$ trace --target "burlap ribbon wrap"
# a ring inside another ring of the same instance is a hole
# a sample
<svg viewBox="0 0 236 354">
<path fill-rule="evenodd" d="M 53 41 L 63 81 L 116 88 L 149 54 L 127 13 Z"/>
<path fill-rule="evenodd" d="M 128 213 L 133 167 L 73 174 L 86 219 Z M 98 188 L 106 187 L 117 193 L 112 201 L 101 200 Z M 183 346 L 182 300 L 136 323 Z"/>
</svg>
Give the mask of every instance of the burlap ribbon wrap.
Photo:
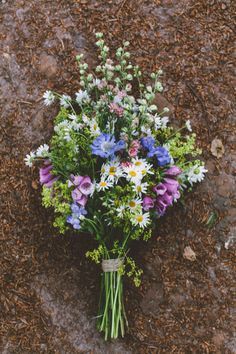
<svg viewBox="0 0 236 354">
<path fill-rule="evenodd" d="M 123 265 L 124 259 L 122 258 L 116 258 L 118 259 L 114 259 L 102 260 L 102 268 L 103 272 L 113 272 L 118 271 L 119 268 Z"/>
</svg>

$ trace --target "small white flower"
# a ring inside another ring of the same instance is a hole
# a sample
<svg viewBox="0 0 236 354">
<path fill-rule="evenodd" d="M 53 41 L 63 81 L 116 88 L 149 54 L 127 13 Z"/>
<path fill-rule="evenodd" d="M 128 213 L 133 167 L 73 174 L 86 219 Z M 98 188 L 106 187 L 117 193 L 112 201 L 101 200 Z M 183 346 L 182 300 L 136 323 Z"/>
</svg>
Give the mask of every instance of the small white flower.
<svg viewBox="0 0 236 354">
<path fill-rule="evenodd" d="M 84 90 L 78 90 L 80 91 L 76 93 L 76 101 L 78 104 L 82 104 L 83 102 L 87 102 L 91 99 L 90 98 L 87 91 L 86 90 L 82 91 Z"/>
<path fill-rule="evenodd" d="M 85 124 L 89 124 L 90 120 L 85 114 L 82 114 L 82 120 Z"/>
<path fill-rule="evenodd" d="M 71 127 L 74 131 L 78 131 L 82 129 L 83 128 L 83 124 L 81 123 L 76 123 L 76 121 L 72 121 L 71 123 Z"/>
<path fill-rule="evenodd" d="M 124 214 L 126 208 L 125 205 L 120 205 L 117 209 L 117 215 L 120 219 L 121 218 L 125 215 Z"/>
<path fill-rule="evenodd" d="M 150 128 L 151 127 L 146 126 L 142 126 L 141 128 L 141 132 L 147 135 L 148 136 L 152 136 L 152 132 Z"/>
<path fill-rule="evenodd" d="M 60 98 L 60 105 L 65 108 L 68 108 L 70 105 L 71 97 L 69 95 L 63 94 Z"/>
<path fill-rule="evenodd" d="M 167 107 L 164 107 L 163 112 L 165 113 L 167 113 L 171 110 Z"/>
<path fill-rule="evenodd" d="M 190 120 L 187 120 L 185 123 L 186 127 L 189 132 L 192 132 L 192 129 Z"/>
<path fill-rule="evenodd" d="M 134 214 L 131 220 L 131 221 L 136 227 L 137 225 L 140 226 L 142 228 L 146 227 L 150 222 L 150 215 L 147 211 L 147 213 L 144 213 Z"/>
<path fill-rule="evenodd" d="M 69 114 L 68 117 L 70 119 L 73 121 L 77 120 L 77 118 L 76 114 Z"/>
<path fill-rule="evenodd" d="M 52 91 L 48 90 L 43 94 L 44 102 L 44 104 L 47 106 L 49 106 L 54 102 L 55 98 L 55 96 Z"/>
<path fill-rule="evenodd" d="M 44 157 L 48 156 L 49 148 L 50 147 L 46 144 L 42 144 L 44 145 L 39 146 L 36 152 L 36 156 L 39 157 Z"/>
<path fill-rule="evenodd" d="M 207 169 L 206 170 L 204 166 L 193 166 L 187 173 L 187 178 L 188 182 L 192 185 L 194 183 L 200 182 L 204 179 L 206 171 L 207 172 L 208 172 Z"/>
<path fill-rule="evenodd" d="M 100 134 L 101 132 L 97 122 L 95 119 L 91 119 L 93 120 L 89 121 L 90 132 L 92 136 L 96 136 Z"/>
<path fill-rule="evenodd" d="M 93 79 L 93 85 L 95 86 L 99 86 L 101 84 L 101 80 L 96 78 L 97 79 Z"/>
<path fill-rule="evenodd" d="M 143 194 L 147 193 L 148 185 L 148 183 L 147 182 L 138 184 L 132 186 L 133 191 L 138 195 L 141 197 L 142 193 L 145 193 Z"/>
<path fill-rule="evenodd" d="M 25 165 L 29 167 L 32 167 L 33 166 L 33 162 L 36 156 L 35 152 L 30 152 L 29 155 L 28 153 L 24 159 Z"/>
<path fill-rule="evenodd" d="M 110 188 L 108 187 L 112 187 L 113 184 L 110 182 L 104 179 L 100 179 L 102 180 L 98 183 L 97 183 L 96 187 L 97 191 L 105 191 L 103 190 Z"/>
<path fill-rule="evenodd" d="M 162 122 L 162 129 L 165 129 L 166 128 L 169 121 L 169 117 L 165 116 L 164 117 L 163 116 L 161 120 Z"/>
</svg>

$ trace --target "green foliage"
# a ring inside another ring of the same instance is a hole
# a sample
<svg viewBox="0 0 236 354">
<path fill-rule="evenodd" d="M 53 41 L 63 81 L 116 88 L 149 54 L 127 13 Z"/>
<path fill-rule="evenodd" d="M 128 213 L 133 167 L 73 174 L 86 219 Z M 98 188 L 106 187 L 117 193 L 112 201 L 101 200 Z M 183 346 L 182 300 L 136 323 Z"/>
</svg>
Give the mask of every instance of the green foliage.
<svg viewBox="0 0 236 354">
<path fill-rule="evenodd" d="M 141 283 L 141 276 L 143 272 L 143 270 L 137 267 L 137 266 L 134 260 L 130 257 L 126 257 L 125 266 L 125 273 L 128 277 L 132 277 L 135 285 L 137 287 L 139 287 Z"/>
<path fill-rule="evenodd" d="M 104 246 L 100 245 L 99 244 L 98 248 L 91 251 L 87 251 L 86 253 L 86 257 L 89 258 L 97 264 L 101 263 L 102 258 L 103 259 L 105 252 Z"/>
</svg>

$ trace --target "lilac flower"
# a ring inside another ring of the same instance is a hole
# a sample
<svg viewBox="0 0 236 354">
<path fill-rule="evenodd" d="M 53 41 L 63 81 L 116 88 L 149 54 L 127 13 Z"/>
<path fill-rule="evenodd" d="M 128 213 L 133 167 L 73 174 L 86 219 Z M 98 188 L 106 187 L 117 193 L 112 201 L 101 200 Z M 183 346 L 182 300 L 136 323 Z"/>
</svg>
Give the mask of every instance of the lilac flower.
<svg viewBox="0 0 236 354">
<path fill-rule="evenodd" d="M 40 168 L 39 172 L 40 180 L 41 185 L 43 185 L 47 187 L 47 188 L 51 188 L 54 182 L 58 180 L 59 177 L 55 177 L 51 172 L 51 171 L 53 168 L 53 167 L 48 160 L 47 162 L 46 160 L 45 165 L 47 166 Z"/>
<path fill-rule="evenodd" d="M 145 196 L 143 199 L 143 208 L 146 212 L 147 211 L 152 208 L 154 207 L 154 199 L 149 196 Z"/>
<path fill-rule="evenodd" d="M 71 206 L 72 215 L 68 216 L 67 218 L 67 222 L 71 224 L 72 224 L 73 228 L 78 230 L 79 229 L 81 228 L 80 224 L 81 220 L 87 213 L 87 212 L 84 207 L 81 207 L 76 204 L 77 203 L 72 203 Z"/>
<path fill-rule="evenodd" d="M 175 166 L 171 166 L 170 168 L 165 171 L 165 175 L 173 177 L 171 176 L 177 176 L 182 173 L 182 171 L 179 167 Z"/>
<path fill-rule="evenodd" d="M 103 158 L 114 157 L 115 152 L 119 151 L 125 148 L 127 144 L 122 140 L 117 141 L 119 142 L 115 142 L 115 137 L 109 134 L 103 133 L 100 135 L 94 140 L 92 146 L 91 144 L 92 152 L 93 154 L 99 156 Z"/>
</svg>

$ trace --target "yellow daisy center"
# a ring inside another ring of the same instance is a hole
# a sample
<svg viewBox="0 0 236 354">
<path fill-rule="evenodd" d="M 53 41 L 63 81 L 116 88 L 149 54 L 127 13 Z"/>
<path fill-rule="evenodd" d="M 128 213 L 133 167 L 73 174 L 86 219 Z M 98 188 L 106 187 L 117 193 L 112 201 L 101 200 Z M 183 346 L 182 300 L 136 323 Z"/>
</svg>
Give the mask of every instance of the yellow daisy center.
<svg viewBox="0 0 236 354">
<path fill-rule="evenodd" d="M 141 223 L 143 220 L 144 219 L 142 215 L 138 215 L 136 218 L 137 222 Z"/>
<path fill-rule="evenodd" d="M 142 175 L 145 175 L 147 172 L 147 170 L 145 169 L 142 170 Z"/>
<path fill-rule="evenodd" d="M 129 175 L 132 177 L 136 177 L 137 176 L 137 172 L 133 170 L 129 172 Z"/>
<path fill-rule="evenodd" d="M 136 161 L 135 164 L 135 166 L 140 166 L 142 164 L 141 161 Z"/>
<path fill-rule="evenodd" d="M 111 166 L 109 170 L 109 174 L 111 175 L 115 175 L 116 171 L 116 167 L 115 166 Z"/>
<path fill-rule="evenodd" d="M 136 204 L 135 201 L 130 201 L 129 204 L 130 207 L 133 208 L 137 205 Z"/>
<path fill-rule="evenodd" d="M 103 187 L 107 186 L 107 182 L 103 181 L 101 181 L 100 184 L 101 187 Z"/>
<path fill-rule="evenodd" d="M 137 191 L 139 192 L 143 191 L 142 190 L 141 186 L 137 186 Z"/>
</svg>

